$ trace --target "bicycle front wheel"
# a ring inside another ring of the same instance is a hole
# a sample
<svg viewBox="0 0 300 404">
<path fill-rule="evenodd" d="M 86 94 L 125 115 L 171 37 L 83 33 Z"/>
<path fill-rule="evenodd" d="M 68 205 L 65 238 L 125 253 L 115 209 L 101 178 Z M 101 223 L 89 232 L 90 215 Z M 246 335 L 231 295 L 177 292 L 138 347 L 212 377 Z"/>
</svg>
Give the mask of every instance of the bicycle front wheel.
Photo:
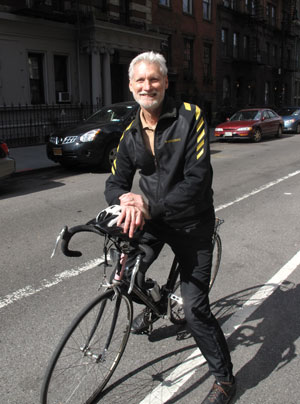
<svg viewBox="0 0 300 404">
<path fill-rule="evenodd" d="M 108 382 L 117 366 L 125 349 L 130 333 L 133 311 L 131 298 L 122 293 L 116 295 L 113 290 L 109 290 L 95 299 L 78 314 L 62 338 L 51 359 L 47 369 L 42 388 L 41 399 L 41 404 L 92 404 Z"/>
<path fill-rule="evenodd" d="M 220 265 L 222 252 L 222 246 L 221 239 L 218 233 L 213 236 L 213 253 L 212 260 L 211 275 L 209 287 L 210 291 L 214 283 L 218 273 Z"/>
</svg>

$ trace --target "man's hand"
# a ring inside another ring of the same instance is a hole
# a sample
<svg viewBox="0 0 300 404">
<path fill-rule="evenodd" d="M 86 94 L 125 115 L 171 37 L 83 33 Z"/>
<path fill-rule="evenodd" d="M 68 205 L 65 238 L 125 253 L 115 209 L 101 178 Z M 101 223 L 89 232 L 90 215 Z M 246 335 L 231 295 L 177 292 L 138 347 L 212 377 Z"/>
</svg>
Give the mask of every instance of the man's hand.
<svg viewBox="0 0 300 404">
<path fill-rule="evenodd" d="M 141 195 L 136 194 L 132 193 L 127 193 L 120 196 L 120 205 L 122 208 L 122 212 L 118 220 L 117 224 L 118 226 L 123 225 L 124 233 L 129 233 L 129 237 L 132 238 L 136 229 L 140 228 L 142 230 L 145 223 L 145 219 L 150 219 L 150 215 L 149 213 L 148 206 Z"/>
<path fill-rule="evenodd" d="M 127 193 L 120 196 L 120 205 L 123 206 L 133 206 L 139 209 L 140 209 L 143 214 L 145 219 L 149 219 L 151 218 L 149 212 L 147 203 L 143 199 L 142 195 L 136 194 L 129 192 L 131 193 Z"/>
</svg>

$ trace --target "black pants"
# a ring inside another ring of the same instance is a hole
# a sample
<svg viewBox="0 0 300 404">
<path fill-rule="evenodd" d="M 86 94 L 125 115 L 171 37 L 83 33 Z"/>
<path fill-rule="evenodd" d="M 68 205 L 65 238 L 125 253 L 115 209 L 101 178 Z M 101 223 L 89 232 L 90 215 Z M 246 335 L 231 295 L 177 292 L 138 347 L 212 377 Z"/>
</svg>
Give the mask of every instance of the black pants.
<svg viewBox="0 0 300 404">
<path fill-rule="evenodd" d="M 217 321 L 211 311 L 208 297 L 212 258 L 212 236 L 214 228 L 214 216 L 198 227 L 194 226 L 179 230 L 175 230 L 164 224 L 149 222 L 147 224 L 141 242 L 147 244 L 154 250 L 155 254 L 153 261 L 159 254 L 165 242 L 169 245 L 173 251 L 180 265 L 181 289 L 181 294 L 183 299 L 185 316 L 189 328 L 199 348 L 207 361 L 211 373 L 220 381 L 230 381 L 232 377 L 232 365 L 229 350 L 223 333 Z M 144 274 L 150 265 L 142 265 L 141 269 Z"/>
</svg>

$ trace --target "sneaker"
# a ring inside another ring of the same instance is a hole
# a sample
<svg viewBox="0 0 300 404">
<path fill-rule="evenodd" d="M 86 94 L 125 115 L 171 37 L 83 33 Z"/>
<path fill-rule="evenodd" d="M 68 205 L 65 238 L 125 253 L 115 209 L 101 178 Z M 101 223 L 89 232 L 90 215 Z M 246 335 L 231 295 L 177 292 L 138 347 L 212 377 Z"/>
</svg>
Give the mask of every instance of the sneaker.
<svg viewBox="0 0 300 404">
<path fill-rule="evenodd" d="M 132 323 L 131 329 L 131 333 L 136 334 L 141 334 L 149 332 L 149 330 L 154 322 L 160 318 L 148 308 L 146 307 L 140 314 L 135 317 Z"/>
<path fill-rule="evenodd" d="M 228 404 L 234 396 L 236 392 L 236 386 L 235 379 L 232 383 L 227 382 L 223 382 L 215 381 L 214 385 L 205 399 L 202 403 L 203 404 Z"/>
</svg>

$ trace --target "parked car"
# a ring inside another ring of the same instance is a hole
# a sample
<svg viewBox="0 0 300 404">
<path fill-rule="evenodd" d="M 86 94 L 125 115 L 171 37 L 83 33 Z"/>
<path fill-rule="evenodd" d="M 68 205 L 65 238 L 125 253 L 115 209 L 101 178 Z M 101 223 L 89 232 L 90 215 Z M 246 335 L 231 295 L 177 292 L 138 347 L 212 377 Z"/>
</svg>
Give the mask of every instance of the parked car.
<svg viewBox="0 0 300 404">
<path fill-rule="evenodd" d="M 278 113 L 282 118 L 284 122 L 283 132 L 287 132 L 300 134 L 300 108 L 298 107 L 286 107 L 278 111 Z"/>
<path fill-rule="evenodd" d="M 9 156 L 9 150 L 7 145 L 4 141 L 0 139 L 0 179 L 2 179 L 6 177 L 8 177 L 15 172 L 16 167 L 15 160 Z"/>
<path fill-rule="evenodd" d="M 283 132 L 283 119 L 273 110 L 265 108 L 257 108 L 255 109 L 244 109 L 237 112 L 230 118 L 227 121 L 216 126 L 215 131 L 215 136 L 226 140 L 235 139 L 250 139 L 256 142 L 260 142 L 263 136 L 274 135 L 277 137 L 281 137 Z"/>
<path fill-rule="evenodd" d="M 110 105 L 102 108 L 78 125 L 74 127 L 64 128 L 52 133 L 47 144 L 47 152 L 48 158 L 65 166 L 69 167 L 79 164 L 99 166 L 107 170 L 109 170 L 115 158 L 118 144 L 122 133 L 134 118 L 139 104 L 132 102 L 123 102 Z"/>
</svg>

